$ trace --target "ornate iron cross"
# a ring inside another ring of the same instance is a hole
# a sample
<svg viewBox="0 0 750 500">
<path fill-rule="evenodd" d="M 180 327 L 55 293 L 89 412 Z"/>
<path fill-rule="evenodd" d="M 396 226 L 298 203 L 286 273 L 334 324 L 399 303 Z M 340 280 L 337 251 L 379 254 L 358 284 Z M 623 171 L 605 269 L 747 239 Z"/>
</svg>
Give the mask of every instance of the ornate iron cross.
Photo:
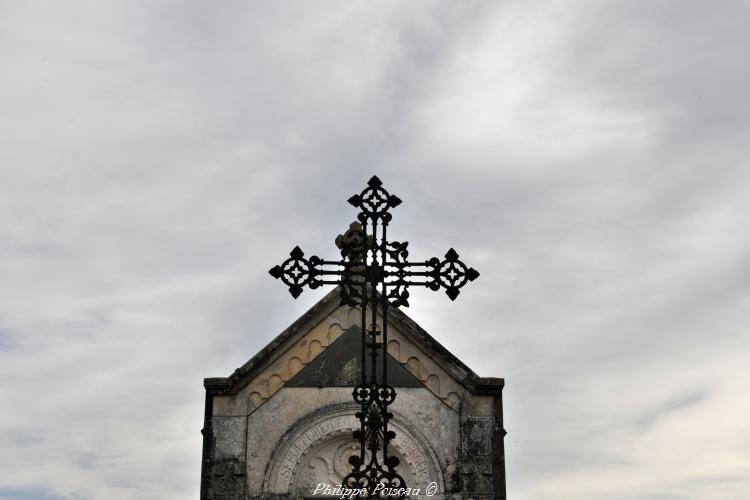
<svg viewBox="0 0 750 500">
<path fill-rule="evenodd" d="M 306 285 L 313 290 L 325 284 L 340 285 L 341 303 L 361 309 L 361 330 L 362 334 L 360 384 L 353 389 L 353 399 L 362 409 L 356 413 L 361 428 L 353 433 L 360 444 L 360 453 L 349 458 L 353 470 L 343 479 L 343 486 L 367 490 L 367 496 L 380 496 L 384 491 L 407 487 L 404 480 L 397 472 L 398 458 L 389 455 L 388 448 L 396 434 L 387 427 L 392 416 L 387 407 L 395 400 L 396 390 L 388 384 L 387 372 L 388 318 L 388 306 L 408 306 L 409 286 L 423 286 L 435 291 L 443 288 L 452 301 L 456 299 L 462 287 L 479 276 L 478 272 L 461 262 L 455 250 L 451 248 L 442 260 L 436 257 L 420 262 L 408 262 L 407 242 L 388 241 L 386 233 L 391 217 L 389 210 L 401 204 L 401 200 L 384 189 L 380 180 L 374 175 L 361 193 L 351 197 L 347 202 L 361 210 L 354 222 L 345 233 L 336 237 L 336 245 L 340 248 L 341 260 L 324 260 L 314 255 L 307 258 L 299 247 L 293 248 L 289 258 L 269 271 L 274 278 L 281 279 L 296 300 Z M 379 309 L 382 320 L 382 329 L 375 323 Z M 382 364 L 380 375 L 377 370 L 379 359 Z M 370 310 L 369 326 L 367 315 L 368 306 Z"/>
</svg>

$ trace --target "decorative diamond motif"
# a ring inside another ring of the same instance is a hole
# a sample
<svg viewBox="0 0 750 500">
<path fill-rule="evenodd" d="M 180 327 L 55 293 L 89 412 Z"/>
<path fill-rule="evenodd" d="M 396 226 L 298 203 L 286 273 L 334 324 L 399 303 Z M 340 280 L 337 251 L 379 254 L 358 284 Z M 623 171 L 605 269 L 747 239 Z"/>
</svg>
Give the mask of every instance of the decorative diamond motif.
<svg viewBox="0 0 750 500">
<path fill-rule="evenodd" d="M 405 481 L 397 472 L 398 459 L 388 454 L 389 444 L 395 437 L 395 433 L 387 427 L 393 415 L 387 409 L 396 399 L 396 390 L 388 384 L 386 375 L 388 307 L 409 307 L 409 286 L 422 286 L 435 291 L 443 288 L 450 299 L 455 300 L 464 286 L 478 278 L 479 273 L 459 260 L 459 255 L 453 248 L 449 249 L 442 261 L 436 257 L 423 261 L 408 262 L 408 242 L 389 242 L 386 237 L 387 227 L 392 218 L 389 210 L 400 205 L 402 200 L 385 190 L 381 180 L 373 175 L 364 190 L 348 199 L 349 203 L 360 210 L 356 220 L 344 234 L 337 236 L 336 242 L 342 256 L 338 261 L 323 260 L 314 255 L 306 259 L 302 250 L 295 246 L 288 259 L 270 269 L 269 273 L 287 286 L 291 295 L 296 299 L 306 287 L 314 289 L 326 284 L 341 286 L 341 303 L 360 308 L 364 313 L 369 307 L 371 322 L 380 313 L 382 320 L 382 330 L 373 322 L 366 324 L 366 314 L 362 314 L 361 330 L 362 334 L 361 382 L 352 392 L 353 399 L 361 408 L 356 414 L 361 428 L 353 433 L 360 445 L 359 453 L 349 457 L 348 463 L 353 467 L 343 480 L 344 485 L 353 488 L 366 488 L 369 497 L 377 496 L 376 487 L 382 485 L 392 488 L 406 488 Z M 382 375 L 378 375 L 377 363 L 382 363 Z"/>
</svg>

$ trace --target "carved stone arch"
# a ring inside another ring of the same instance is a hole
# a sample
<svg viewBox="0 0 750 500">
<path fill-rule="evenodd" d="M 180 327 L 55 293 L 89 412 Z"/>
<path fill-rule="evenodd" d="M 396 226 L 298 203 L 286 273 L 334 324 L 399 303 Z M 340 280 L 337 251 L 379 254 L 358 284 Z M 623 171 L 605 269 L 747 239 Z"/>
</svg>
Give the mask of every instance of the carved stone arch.
<svg viewBox="0 0 750 500">
<path fill-rule="evenodd" d="M 421 380 L 421 363 L 418 357 L 412 356 L 407 361 L 406 365 L 407 369 L 419 379 Z"/>
<path fill-rule="evenodd" d="M 307 358 L 309 362 L 324 350 L 322 344 L 319 340 L 312 340 L 308 346 L 308 354 Z"/>
<path fill-rule="evenodd" d="M 388 352 L 395 359 L 400 362 L 401 360 L 401 355 L 400 342 L 394 339 L 390 339 L 388 343 Z"/>
<path fill-rule="evenodd" d="M 333 323 L 328 327 L 328 332 L 326 338 L 327 344 L 330 344 L 338 338 L 343 332 L 343 328 L 337 323 Z"/>
<path fill-rule="evenodd" d="M 264 478 L 263 487 L 264 494 L 274 495 L 309 496 L 314 485 L 323 482 L 336 487 L 349 467 L 348 458 L 353 450 L 359 450 L 359 444 L 352 438 L 352 432 L 360 426 L 353 413 L 359 410 L 359 406 L 353 403 L 338 403 L 313 412 L 300 419 L 279 441 L 272 456 Z M 423 494 L 429 483 L 434 482 L 438 484 L 438 495 L 432 499 L 442 498 L 444 483 L 442 469 L 430 442 L 398 413 L 394 412 L 394 416 L 389 425 L 397 434 L 389 449 L 400 461 L 399 470 L 409 487 L 422 489 Z"/>
<path fill-rule="evenodd" d="M 434 374 L 430 374 L 425 381 L 425 385 L 437 396 L 440 397 L 440 378 Z"/>
</svg>

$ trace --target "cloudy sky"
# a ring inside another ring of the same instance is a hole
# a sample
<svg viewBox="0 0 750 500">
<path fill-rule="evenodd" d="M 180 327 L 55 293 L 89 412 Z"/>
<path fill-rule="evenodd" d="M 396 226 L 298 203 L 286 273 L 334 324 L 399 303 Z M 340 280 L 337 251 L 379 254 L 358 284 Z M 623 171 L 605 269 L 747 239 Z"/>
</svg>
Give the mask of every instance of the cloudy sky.
<svg viewBox="0 0 750 500">
<path fill-rule="evenodd" d="M 750 232 L 749 2 L 648 1 L 358 2 L 0 1 L 0 500 L 133 499 L 183 500 L 198 497 L 205 376 L 227 376 L 326 293 L 306 291 L 296 302 L 266 272 L 297 244 L 310 253 L 335 256 L 334 240 L 356 213 L 346 202 L 375 173 L 405 202 L 393 212 L 392 237 L 409 240 L 412 258 L 439 256 L 452 246 L 482 274 L 453 304 L 443 293 L 415 290 L 408 314 L 482 376 L 505 377 L 508 491 L 513 500 L 738 500 L 750 492 Z"/>
</svg>

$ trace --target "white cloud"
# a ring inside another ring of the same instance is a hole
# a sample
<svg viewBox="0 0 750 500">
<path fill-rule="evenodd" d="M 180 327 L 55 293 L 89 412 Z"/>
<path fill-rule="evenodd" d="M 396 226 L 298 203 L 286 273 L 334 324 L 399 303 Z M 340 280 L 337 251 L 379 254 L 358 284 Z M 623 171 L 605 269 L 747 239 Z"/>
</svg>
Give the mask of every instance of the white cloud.
<svg viewBox="0 0 750 500">
<path fill-rule="evenodd" d="M 448 308 L 445 295 L 414 290 L 410 315 L 481 375 L 506 377 L 508 489 L 512 499 L 731 499 L 747 491 L 749 434 L 741 418 L 749 383 L 741 354 L 748 351 L 747 180 L 746 28 L 749 13 L 743 4 L 597 2 L 380 4 L 342 2 L 322 10 L 317 4 L 227 2 L 218 7 L 186 2 L 45 4 L 26 2 L 0 6 L 0 115 L 0 378 L 0 469 L 0 498 L 189 498 L 197 495 L 203 409 L 202 377 L 228 375 L 326 292 L 307 292 L 295 303 L 265 272 L 298 243 L 309 253 L 335 255 L 333 240 L 355 214 L 345 202 L 375 172 L 406 202 L 394 214 L 393 237 L 408 239 L 414 258 L 444 253 L 451 245 L 483 275 Z"/>
</svg>

